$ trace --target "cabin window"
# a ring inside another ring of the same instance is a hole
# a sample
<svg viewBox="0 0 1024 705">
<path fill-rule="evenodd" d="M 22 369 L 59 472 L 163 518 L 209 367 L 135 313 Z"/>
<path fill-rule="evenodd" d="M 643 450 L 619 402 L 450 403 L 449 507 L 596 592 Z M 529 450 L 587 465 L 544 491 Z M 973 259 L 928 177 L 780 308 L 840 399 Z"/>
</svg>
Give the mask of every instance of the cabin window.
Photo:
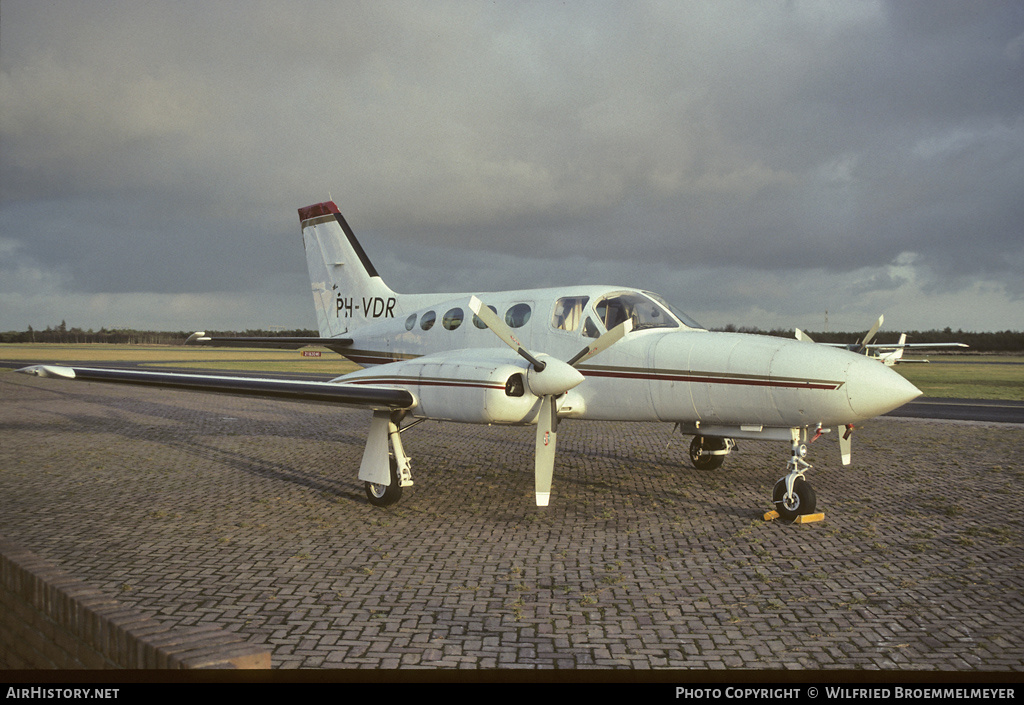
<svg viewBox="0 0 1024 705">
<path fill-rule="evenodd" d="M 577 329 L 582 318 L 583 309 L 590 298 L 582 295 L 578 297 L 563 297 L 556 302 L 552 319 L 552 326 L 557 329 L 571 332 Z"/>
<path fill-rule="evenodd" d="M 428 311 L 421 317 L 420 324 L 421 329 L 425 331 L 430 329 L 434 325 L 436 318 L 436 313 L 433 311 Z"/>
<path fill-rule="evenodd" d="M 607 296 L 597 302 L 594 309 L 606 329 L 609 330 L 629 319 L 633 320 L 633 330 L 639 330 L 653 328 L 675 328 L 680 325 L 664 306 L 648 297 L 636 292 L 623 292 Z"/>
<path fill-rule="evenodd" d="M 406 320 L 405 325 L 407 331 L 411 331 L 415 325 L 417 316 L 415 313 L 409 316 Z"/>
<path fill-rule="evenodd" d="M 453 308 L 446 313 L 442 319 L 443 327 L 448 330 L 455 330 L 460 326 L 464 318 L 464 311 L 460 308 Z"/>
<path fill-rule="evenodd" d="M 530 319 L 532 311 L 530 306 L 524 302 L 513 306 L 508 309 L 505 315 L 505 321 L 510 327 L 515 328 L 524 326 Z"/>
<path fill-rule="evenodd" d="M 477 316 L 474 313 L 473 319 L 473 323 L 477 328 L 482 329 L 486 329 L 487 327 L 485 323 Z M 487 305 L 487 308 L 491 310 L 491 312 L 496 314 L 496 307 Z"/>
</svg>

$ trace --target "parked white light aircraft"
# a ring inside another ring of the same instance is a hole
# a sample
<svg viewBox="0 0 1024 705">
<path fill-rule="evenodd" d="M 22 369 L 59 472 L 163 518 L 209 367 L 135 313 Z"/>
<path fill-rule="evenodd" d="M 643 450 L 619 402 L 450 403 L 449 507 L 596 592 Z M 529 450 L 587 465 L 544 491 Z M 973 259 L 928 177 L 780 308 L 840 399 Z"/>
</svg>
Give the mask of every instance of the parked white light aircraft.
<svg viewBox="0 0 1024 705">
<path fill-rule="evenodd" d="M 535 488 L 537 505 L 549 503 L 558 423 L 562 418 L 667 422 L 694 436 L 690 449 L 691 462 L 701 470 L 718 468 L 739 439 L 787 440 L 793 449 L 787 473 L 774 487 L 773 501 L 783 519 L 814 512 L 816 499 L 803 474 L 812 467 L 804 460 L 809 435 L 838 427 L 844 465 L 849 462 L 852 425 L 890 411 L 921 394 L 899 375 L 865 356 L 794 340 L 744 334 L 709 332 L 654 294 L 629 287 L 577 286 L 484 293 L 397 294 L 384 284 L 335 204 L 329 201 L 298 210 L 321 335 L 316 338 L 212 338 L 197 332 L 190 343 L 295 348 L 324 345 L 365 367 L 328 382 L 317 382 L 38 365 L 21 371 L 37 375 L 293 399 L 360 406 L 374 412 L 359 472 L 371 504 L 384 506 L 396 502 L 413 480 L 400 432 L 425 419 L 488 424 L 536 425 Z"/>
<path fill-rule="evenodd" d="M 905 348 L 933 349 L 945 347 L 955 347 L 968 348 L 968 344 L 960 343 L 906 343 L 907 334 L 903 332 L 898 343 L 871 343 L 884 321 L 884 316 L 880 316 L 872 327 L 860 342 L 852 344 L 830 343 L 823 343 L 830 346 L 842 348 L 873 357 L 889 367 L 902 363 L 927 363 L 929 360 L 903 359 Z M 811 337 L 799 329 L 795 329 L 795 336 L 799 341 L 814 342 Z"/>
</svg>

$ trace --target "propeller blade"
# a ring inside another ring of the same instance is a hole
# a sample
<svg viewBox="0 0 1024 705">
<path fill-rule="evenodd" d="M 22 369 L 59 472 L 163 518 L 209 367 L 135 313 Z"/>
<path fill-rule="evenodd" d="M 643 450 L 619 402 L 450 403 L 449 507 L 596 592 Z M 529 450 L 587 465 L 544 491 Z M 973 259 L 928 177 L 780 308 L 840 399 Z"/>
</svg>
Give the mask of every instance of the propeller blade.
<svg viewBox="0 0 1024 705">
<path fill-rule="evenodd" d="M 852 441 L 853 425 L 839 426 L 838 431 L 842 463 L 844 465 L 850 465 L 852 458 Z"/>
<path fill-rule="evenodd" d="M 882 325 L 884 320 L 884 315 L 880 315 L 878 319 L 870 330 L 866 334 L 860 345 L 860 349 L 863 350 L 875 336 Z"/>
<path fill-rule="evenodd" d="M 632 319 L 628 319 L 611 330 L 605 333 L 595 340 L 569 360 L 567 362 L 568 365 L 573 366 L 578 362 L 586 358 L 594 356 L 605 350 L 623 337 L 632 330 L 633 323 Z"/>
<path fill-rule="evenodd" d="M 554 395 L 542 397 L 540 412 L 537 422 L 537 428 L 535 458 L 535 490 L 537 506 L 548 506 L 550 497 L 556 449 L 557 427 L 558 421 Z"/>
<path fill-rule="evenodd" d="M 795 339 L 806 342 L 814 342 L 812 338 L 806 333 L 799 329 L 795 329 Z"/>
<path fill-rule="evenodd" d="M 470 298 L 469 307 L 476 316 L 493 332 L 504 342 L 532 365 L 538 373 L 544 370 L 545 364 L 536 358 L 523 347 L 510 328 L 492 311 L 487 307 L 474 295 Z"/>
</svg>

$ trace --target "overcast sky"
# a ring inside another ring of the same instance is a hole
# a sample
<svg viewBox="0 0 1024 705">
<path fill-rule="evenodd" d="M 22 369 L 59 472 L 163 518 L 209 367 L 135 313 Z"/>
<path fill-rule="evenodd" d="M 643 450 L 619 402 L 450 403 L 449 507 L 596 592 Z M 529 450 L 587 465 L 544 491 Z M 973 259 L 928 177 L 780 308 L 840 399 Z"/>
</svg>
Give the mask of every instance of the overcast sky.
<svg viewBox="0 0 1024 705">
<path fill-rule="evenodd" d="M 621 284 L 655 290 L 708 326 L 801 327 L 862 331 L 884 312 L 887 329 L 1024 330 L 1024 2 L 1012 1 L 622 2 L 401 2 L 4 0 L 0 6 L 0 331 L 53 326 L 189 330 L 316 326 L 296 209 L 334 198 L 387 283 L 399 292 L 487 290 L 588 283 Z"/>
</svg>

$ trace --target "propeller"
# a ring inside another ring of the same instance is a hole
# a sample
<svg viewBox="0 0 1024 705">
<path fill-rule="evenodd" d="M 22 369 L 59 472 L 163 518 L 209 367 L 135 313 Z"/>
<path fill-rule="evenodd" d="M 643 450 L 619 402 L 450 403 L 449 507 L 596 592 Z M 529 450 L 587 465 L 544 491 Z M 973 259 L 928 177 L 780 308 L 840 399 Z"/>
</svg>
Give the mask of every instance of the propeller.
<svg viewBox="0 0 1024 705">
<path fill-rule="evenodd" d="M 537 506 L 545 506 L 549 503 L 556 449 L 558 417 L 556 399 L 582 382 L 585 378 L 574 366 L 582 360 L 591 358 L 610 347 L 632 329 L 632 321 L 628 320 L 599 337 L 566 362 L 542 353 L 534 355 L 524 347 L 507 324 L 493 311 L 482 303 L 476 296 L 472 296 L 468 307 L 492 332 L 527 361 L 531 367 L 527 374 L 527 383 L 532 393 L 540 398 L 535 449 L 535 490 Z"/>
<path fill-rule="evenodd" d="M 843 465 L 850 465 L 852 456 L 852 434 L 854 430 L 853 424 L 838 427 L 841 458 Z M 859 343 L 848 345 L 847 349 L 860 354 L 867 354 L 869 344 L 873 339 L 884 322 L 884 315 L 881 315 Z M 797 340 L 808 342 L 814 342 L 808 335 L 799 329 L 795 329 L 795 336 Z"/>
<path fill-rule="evenodd" d="M 858 345 L 855 351 L 861 353 L 865 352 L 866 348 L 877 333 L 884 321 L 884 315 L 880 315 L 875 323 Z"/>
<path fill-rule="evenodd" d="M 864 353 L 882 325 L 884 321 L 884 315 L 881 315 L 869 331 L 865 335 L 863 339 L 857 343 L 848 345 L 846 348 L 854 352 Z M 797 328 L 794 331 L 794 337 L 798 340 L 806 342 L 814 342 L 812 338 L 805 332 Z"/>
</svg>

